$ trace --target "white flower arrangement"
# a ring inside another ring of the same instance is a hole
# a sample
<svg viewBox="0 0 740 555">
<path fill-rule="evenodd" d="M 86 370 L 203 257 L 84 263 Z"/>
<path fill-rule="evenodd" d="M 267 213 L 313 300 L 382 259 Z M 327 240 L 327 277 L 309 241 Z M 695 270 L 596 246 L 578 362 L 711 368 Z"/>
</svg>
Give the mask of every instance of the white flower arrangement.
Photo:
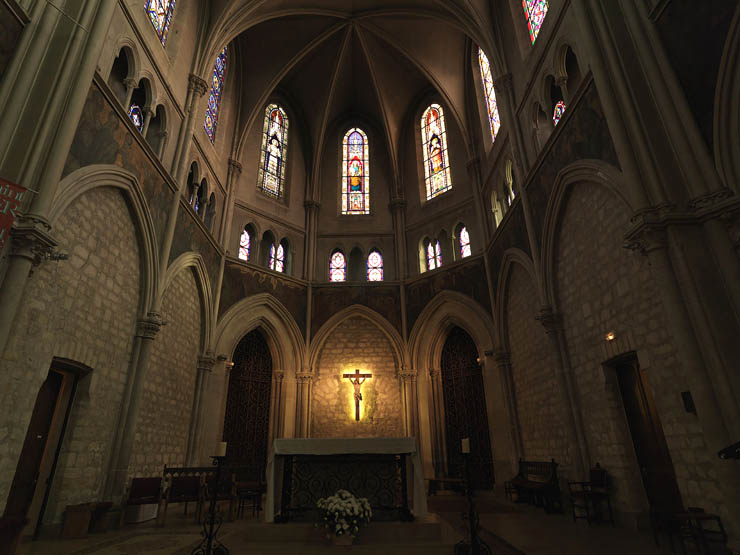
<svg viewBox="0 0 740 555">
<path fill-rule="evenodd" d="M 317 507 L 321 514 L 321 519 L 318 525 L 323 525 L 327 532 L 327 537 L 347 535 L 357 536 L 362 525 L 369 523 L 372 516 L 372 511 L 367 498 L 357 498 L 347 490 L 340 489 L 334 495 L 317 500 Z"/>
</svg>

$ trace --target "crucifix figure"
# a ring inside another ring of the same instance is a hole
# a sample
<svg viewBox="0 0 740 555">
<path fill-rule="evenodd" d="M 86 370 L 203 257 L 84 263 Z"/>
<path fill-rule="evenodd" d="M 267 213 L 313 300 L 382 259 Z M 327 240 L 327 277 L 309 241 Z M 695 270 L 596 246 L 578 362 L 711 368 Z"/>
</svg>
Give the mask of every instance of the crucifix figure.
<svg viewBox="0 0 740 555">
<path fill-rule="evenodd" d="M 367 378 L 371 378 L 373 376 L 368 373 L 360 373 L 360 369 L 356 369 L 354 373 L 347 373 L 343 374 L 343 378 L 348 379 L 354 385 L 354 394 L 356 414 L 356 421 L 360 421 L 360 401 L 362 401 L 361 386 Z"/>
</svg>

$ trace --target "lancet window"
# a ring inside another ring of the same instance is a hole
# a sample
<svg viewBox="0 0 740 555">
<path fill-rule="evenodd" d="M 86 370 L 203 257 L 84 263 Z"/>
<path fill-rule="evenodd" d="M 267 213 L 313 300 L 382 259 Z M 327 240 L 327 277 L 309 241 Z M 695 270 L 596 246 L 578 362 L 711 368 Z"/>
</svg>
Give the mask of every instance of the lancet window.
<svg viewBox="0 0 740 555">
<path fill-rule="evenodd" d="M 263 135 L 258 184 L 262 191 L 277 198 L 281 198 L 283 193 L 285 178 L 285 167 L 287 151 L 288 127 L 288 119 L 284 110 L 275 104 L 269 104 L 266 110 L 263 131 Z"/>
<path fill-rule="evenodd" d="M 224 47 L 217 57 L 213 71 L 208 103 L 204 121 L 204 128 L 211 143 L 215 142 L 215 137 L 221 100 L 224 86 L 227 58 L 227 47 Z"/>
<path fill-rule="evenodd" d="M 240 241 L 238 258 L 242 260 L 248 261 L 250 258 L 252 242 L 252 238 L 250 232 L 245 228 L 242 233 L 240 237 Z"/>
<path fill-rule="evenodd" d="M 285 264 L 285 251 L 284 247 L 282 243 L 277 246 L 277 249 L 274 243 L 270 246 L 270 252 L 269 265 L 270 269 L 279 272 L 284 272 Z"/>
<path fill-rule="evenodd" d="M 564 114 L 566 108 L 566 104 L 563 100 L 559 100 L 556 104 L 553 113 L 553 125 L 557 125 L 562 118 Z"/>
<path fill-rule="evenodd" d="M 370 171 L 369 158 L 369 147 L 367 135 L 360 128 L 352 128 L 344 135 L 343 142 L 342 187 L 342 214 L 349 215 L 370 214 L 369 183 Z"/>
<path fill-rule="evenodd" d="M 461 258 L 469 257 L 471 254 L 470 237 L 466 227 L 462 226 L 458 233 L 459 239 L 459 243 Z"/>
<path fill-rule="evenodd" d="M 347 269 L 345 255 L 340 251 L 336 251 L 332 253 L 330 260 L 329 275 L 329 280 L 332 282 L 342 282 L 346 281 L 346 271 Z"/>
<path fill-rule="evenodd" d="M 426 246 L 427 270 L 433 270 L 442 266 L 441 246 L 438 240 L 431 240 Z"/>
<path fill-rule="evenodd" d="M 171 23 L 175 6 L 175 0 L 146 0 L 145 9 L 162 45 L 165 45 L 169 28 Z"/>
<path fill-rule="evenodd" d="M 536 40 L 543 22 L 546 16 L 549 6 L 548 0 L 521 0 L 527 21 L 531 43 L 534 44 Z"/>
<path fill-rule="evenodd" d="M 494 141 L 500 128 L 500 120 L 494 86 L 491 67 L 488 59 L 486 55 L 480 47 L 478 47 L 478 58 L 485 99 L 488 118 L 492 141 Z"/>
<path fill-rule="evenodd" d="M 428 201 L 452 188 L 450 173 L 444 113 L 442 107 L 437 104 L 433 104 L 427 108 L 422 116 L 421 123 L 422 145 L 424 156 L 426 191 L 426 197 Z"/>
<path fill-rule="evenodd" d="M 370 251 L 367 261 L 367 280 L 374 282 L 383 281 L 383 259 L 381 253 L 376 250 Z"/>
</svg>

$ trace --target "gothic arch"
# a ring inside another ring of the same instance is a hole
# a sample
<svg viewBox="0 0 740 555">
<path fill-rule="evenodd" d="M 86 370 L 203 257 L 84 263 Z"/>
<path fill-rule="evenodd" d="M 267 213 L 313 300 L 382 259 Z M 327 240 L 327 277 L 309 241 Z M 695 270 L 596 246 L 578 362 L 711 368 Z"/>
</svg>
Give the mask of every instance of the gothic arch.
<svg viewBox="0 0 740 555">
<path fill-rule="evenodd" d="M 720 65 L 716 92 L 715 94 L 714 133 L 715 157 L 717 168 L 727 187 L 734 188 L 736 193 L 740 177 L 740 162 L 736 153 L 740 148 L 740 106 L 737 100 L 740 95 L 740 9 L 737 9 L 731 25 Z"/>
<path fill-rule="evenodd" d="M 304 367 L 304 355 L 305 345 L 299 328 L 289 311 L 276 299 L 268 293 L 261 293 L 242 300 L 230 308 L 221 316 L 216 327 L 213 341 L 214 351 L 217 355 L 223 354 L 230 357 L 242 337 L 257 327 L 261 327 L 267 337 L 275 371 L 284 371 L 301 372 Z"/>
<path fill-rule="evenodd" d="M 583 160 L 568 165 L 559 172 L 555 180 L 545 214 L 542 236 L 541 264 L 542 280 L 542 300 L 544 304 L 556 308 L 556 290 L 554 281 L 555 261 L 562 213 L 570 190 L 573 185 L 580 183 L 592 183 L 606 187 L 620 199 L 628 213 L 632 214 L 633 208 L 625 192 L 622 175 L 615 167 L 598 160 Z"/>
<path fill-rule="evenodd" d="M 368 320 L 380 329 L 389 341 L 393 349 L 397 364 L 397 371 L 407 368 L 407 358 L 403 340 L 397 330 L 385 318 L 375 311 L 363 305 L 355 304 L 340 311 L 326 321 L 314 336 L 310 346 L 307 368 L 312 372 L 317 368 L 320 354 L 325 343 L 335 329 L 345 321 L 353 317 L 358 316 Z"/>
<path fill-rule="evenodd" d="M 52 227 L 64 211 L 81 195 L 97 187 L 113 187 L 119 189 L 131 210 L 133 222 L 138 234 L 141 252 L 141 285 L 139 303 L 139 313 L 143 315 L 150 310 L 156 297 L 158 285 L 159 254 L 154 226 L 147 202 L 135 175 L 119 166 L 107 165 L 91 165 L 79 169 L 66 176 L 59 184 L 49 211 L 49 220 Z"/>
<path fill-rule="evenodd" d="M 508 249 L 504 254 L 498 278 L 497 289 L 496 309 L 497 321 L 499 325 L 497 332 L 498 332 L 499 345 L 509 352 L 508 337 L 506 326 L 506 314 L 509 285 L 513 265 L 518 264 L 523 267 L 531 279 L 540 299 L 540 304 L 542 304 L 542 294 L 539 280 L 532 259 L 523 251 L 519 249 Z"/>
<path fill-rule="evenodd" d="M 213 307 L 213 294 L 205 263 L 201 255 L 194 252 L 189 252 L 181 255 L 170 265 L 162 279 L 158 289 L 158 301 L 163 298 L 167 289 L 179 272 L 191 268 L 200 294 L 201 316 L 202 320 L 201 343 L 201 352 L 206 352 L 210 344 L 212 333 Z"/>
</svg>

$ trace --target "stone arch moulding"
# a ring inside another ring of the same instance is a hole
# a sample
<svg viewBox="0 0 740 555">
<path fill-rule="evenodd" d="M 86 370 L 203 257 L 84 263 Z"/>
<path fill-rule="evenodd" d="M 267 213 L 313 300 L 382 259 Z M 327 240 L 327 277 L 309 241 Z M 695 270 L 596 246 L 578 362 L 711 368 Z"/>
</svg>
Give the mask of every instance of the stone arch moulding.
<svg viewBox="0 0 740 555">
<path fill-rule="evenodd" d="M 125 48 L 128 59 L 129 65 L 127 78 L 136 79 L 138 83 L 140 73 L 142 65 L 141 60 L 136 41 L 130 37 L 124 35 L 118 39 L 115 50 L 112 53 L 112 57 L 109 62 L 107 67 L 111 68 L 115 60 L 119 55 L 121 50 Z M 105 77 L 108 78 L 109 74 Z"/>
<path fill-rule="evenodd" d="M 507 300 L 510 278 L 514 263 L 523 267 L 529 276 L 538 294 L 540 306 L 542 303 L 543 295 L 537 273 L 532 260 L 523 250 L 511 248 L 505 251 L 502 262 L 497 284 L 496 314 L 499 325 L 497 330 L 498 334 L 498 345 L 507 352 L 510 351 L 506 327 L 506 318 Z"/>
<path fill-rule="evenodd" d="M 714 130 L 714 151 L 717 168 L 724 181 L 725 186 L 732 188 L 738 193 L 737 187 L 740 182 L 740 160 L 736 153 L 740 150 L 740 105 L 737 100 L 740 96 L 740 7 L 736 12 L 731 25 L 720 64 L 717 88 L 715 95 Z"/>
<path fill-rule="evenodd" d="M 170 265 L 162 278 L 157 292 L 158 298 L 157 306 L 160 306 L 166 291 L 178 273 L 192 267 L 192 269 L 200 295 L 201 313 L 203 325 L 201 332 L 201 352 L 208 352 L 212 336 L 213 306 L 214 306 L 212 290 L 206 266 L 201 255 L 194 252 L 189 252 L 181 255 Z"/>
<path fill-rule="evenodd" d="M 438 367 L 444 343 L 452 327 L 457 326 L 465 330 L 474 340 L 481 356 L 494 349 L 494 323 L 489 313 L 475 301 L 462 293 L 450 291 L 442 291 L 427 304 L 417 319 L 409 337 L 409 350 L 413 368 L 427 370 Z"/>
<path fill-rule="evenodd" d="M 278 300 L 268 293 L 261 293 L 242 300 L 228 309 L 218 322 L 213 342 L 215 355 L 227 354 L 230 358 L 239 342 L 247 333 L 261 326 L 267 336 L 273 362 L 273 368 L 282 371 L 293 369 L 294 373 L 301 372 L 304 367 L 305 344 L 299 328 L 291 314 Z"/>
<path fill-rule="evenodd" d="M 345 321 L 350 318 L 358 316 L 368 320 L 379 328 L 389 341 L 393 349 L 397 364 L 397 372 L 408 368 L 406 351 L 403 340 L 397 330 L 385 318 L 375 311 L 363 305 L 356 304 L 341 310 L 326 321 L 314 336 L 310 346 L 310 351 L 308 355 L 308 369 L 313 372 L 317 365 L 322 348 L 335 329 Z"/>
<path fill-rule="evenodd" d="M 627 187 L 622 174 L 617 168 L 598 160 L 582 160 L 569 165 L 562 169 L 556 177 L 545 213 L 542 236 L 541 261 L 543 303 L 555 309 L 557 305 L 556 301 L 554 277 L 555 261 L 561 216 L 569 192 L 573 185 L 580 183 L 590 183 L 606 187 L 619 198 L 624 205 L 628 215 L 634 212 L 632 204 L 626 195 Z"/>
<path fill-rule="evenodd" d="M 151 309 L 157 293 L 158 282 L 159 254 L 154 226 L 147 202 L 135 175 L 119 166 L 109 165 L 91 165 L 79 169 L 66 176 L 59 184 L 49 212 L 49 218 L 52 228 L 58 219 L 71 203 L 83 194 L 98 187 L 112 187 L 120 190 L 132 212 L 134 226 L 138 235 L 141 252 L 141 291 L 139 303 L 139 313 L 145 316 Z"/>
</svg>

